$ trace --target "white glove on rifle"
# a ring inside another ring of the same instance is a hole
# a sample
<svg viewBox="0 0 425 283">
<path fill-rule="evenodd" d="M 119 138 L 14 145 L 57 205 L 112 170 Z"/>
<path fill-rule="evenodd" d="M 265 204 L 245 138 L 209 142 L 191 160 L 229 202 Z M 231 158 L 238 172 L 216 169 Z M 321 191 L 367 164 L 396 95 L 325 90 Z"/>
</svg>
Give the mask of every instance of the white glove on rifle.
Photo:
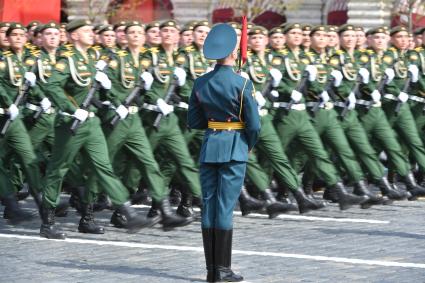
<svg viewBox="0 0 425 283">
<path fill-rule="evenodd" d="M 128 115 L 129 113 L 128 109 L 124 106 L 123 105 L 119 105 L 116 110 L 115 110 L 118 115 L 119 115 L 120 119 L 121 120 L 125 119 Z"/>
<path fill-rule="evenodd" d="M 42 99 L 40 103 L 41 107 L 43 111 L 44 112 L 45 112 L 49 109 L 51 108 L 52 104 L 49 99 L 45 97 L 45 98 Z"/>
<path fill-rule="evenodd" d="M 143 86 L 145 90 L 150 90 L 153 82 L 154 80 L 153 75 L 152 77 L 151 73 L 144 71 L 140 76 L 140 77 L 143 81 L 144 82 Z"/>
<path fill-rule="evenodd" d="M 387 78 L 385 82 L 386 85 L 387 83 L 387 85 L 391 83 L 395 76 L 395 74 L 394 70 L 390 68 L 386 68 L 384 72 L 387 77 Z"/>
<path fill-rule="evenodd" d="M 107 64 L 104 60 L 100 60 L 96 63 L 95 68 L 99 71 L 103 71 L 107 65 Z"/>
<path fill-rule="evenodd" d="M 370 95 L 372 98 L 372 99 L 375 103 L 380 102 L 381 98 L 381 95 L 379 91 L 378 90 L 374 90 Z"/>
<path fill-rule="evenodd" d="M 184 85 L 186 81 L 186 73 L 182 68 L 178 67 L 176 67 L 174 71 L 174 74 L 177 78 L 178 82 L 178 86 L 180 86 L 180 87 Z"/>
<path fill-rule="evenodd" d="M 327 91 L 323 91 L 320 95 L 321 99 L 323 104 L 327 103 L 330 99 L 329 95 Z"/>
<path fill-rule="evenodd" d="M 364 84 L 368 84 L 369 82 L 369 75 L 370 75 L 369 71 L 365 68 L 360 68 L 359 70 L 359 74 L 362 78 L 362 83 Z"/>
<path fill-rule="evenodd" d="M 157 105 L 163 115 L 166 116 L 174 111 L 174 107 L 173 106 L 168 104 L 162 99 L 158 99 L 157 101 Z"/>
<path fill-rule="evenodd" d="M 18 117 L 19 113 L 19 109 L 18 108 L 15 104 L 11 104 L 8 109 L 9 117 L 10 115 L 10 120 L 14 120 Z"/>
<path fill-rule="evenodd" d="M 347 96 L 348 102 L 348 108 L 349 110 L 353 110 L 355 108 L 356 100 L 355 94 L 352 91 L 348 97 Z"/>
<path fill-rule="evenodd" d="M 111 89 L 111 87 L 112 85 L 110 80 L 106 74 L 100 71 L 98 71 L 95 76 L 95 80 L 100 83 L 103 88 L 107 90 Z"/>
<path fill-rule="evenodd" d="M 262 107 L 266 104 L 266 101 L 264 97 L 263 96 L 260 91 L 256 91 L 255 94 L 255 98 L 257 102 L 259 107 L 261 108 Z"/>
<path fill-rule="evenodd" d="M 411 82 L 414 83 L 418 82 L 419 78 L 419 71 L 417 66 L 412 64 L 408 66 L 408 71 L 410 72 L 411 76 Z"/>
<path fill-rule="evenodd" d="M 82 122 L 83 122 L 87 119 L 89 114 L 88 111 L 78 108 L 80 109 L 77 109 L 73 115 L 75 118 Z"/>
<path fill-rule="evenodd" d="M 409 100 L 409 96 L 408 94 L 404 92 L 400 92 L 400 94 L 398 96 L 398 100 L 403 103 L 407 102 L 408 98 Z"/>
<path fill-rule="evenodd" d="M 302 93 L 298 92 L 297 90 L 293 90 L 291 94 L 291 99 L 296 103 L 297 103 L 301 100 L 302 96 Z"/>
<path fill-rule="evenodd" d="M 318 72 L 316 67 L 313 65 L 307 65 L 305 69 L 309 74 L 308 80 L 311 82 L 316 80 L 317 76 L 317 72 Z"/>
<path fill-rule="evenodd" d="M 248 80 L 250 79 L 249 75 L 245 72 L 241 71 L 240 74 L 240 76 Z"/>
<path fill-rule="evenodd" d="M 279 96 L 279 95 L 278 91 L 274 90 L 272 90 L 271 92 L 270 90 L 270 95 L 275 98 L 278 98 Z"/>
<path fill-rule="evenodd" d="M 340 86 L 343 79 L 343 76 L 341 72 L 337 70 L 333 70 L 330 74 L 334 79 L 334 85 L 335 87 L 339 87 Z"/>
<path fill-rule="evenodd" d="M 24 76 L 25 80 L 29 82 L 30 86 L 33 87 L 36 85 L 36 75 L 32 72 L 25 72 Z"/>
<path fill-rule="evenodd" d="M 274 87 L 278 87 L 282 78 L 282 74 L 278 69 L 274 68 L 273 68 L 271 69 L 270 69 L 269 73 L 272 78 L 272 86 Z"/>
</svg>

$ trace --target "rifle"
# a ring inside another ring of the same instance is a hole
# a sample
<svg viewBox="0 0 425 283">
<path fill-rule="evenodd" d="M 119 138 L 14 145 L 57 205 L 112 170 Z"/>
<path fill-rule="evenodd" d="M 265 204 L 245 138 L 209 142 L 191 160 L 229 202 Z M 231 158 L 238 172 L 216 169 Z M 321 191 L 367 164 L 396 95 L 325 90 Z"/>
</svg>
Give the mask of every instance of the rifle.
<svg viewBox="0 0 425 283">
<path fill-rule="evenodd" d="M 169 104 L 167 103 L 171 101 L 175 95 L 175 91 L 178 85 L 178 81 L 177 77 L 174 77 L 173 81 L 170 85 L 167 91 L 167 93 L 164 99 L 165 103 Z M 153 126 L 158 130 L 160 125 L 161 119 L 162 119 L 164 115 L 161 113 L 159 113 L 156 117 L 154 121 Z"/>
<path fill-rule="evenodd" d="M 264 85 L 262 90 L 261 93 L 263 97 L 267 97 L 269 100 L 273 102 L 276 101 L 277 98 L 272 96 L 271 93 L 271 92 L 273 88 L 273 77 L 272 79 L 271 75 Z"/>
<path fill-rule="evenodd" d="M 25 80 L 23 87 L 19 89 L 19 93 L 14 102 L 14 103 L 18 108 L 20 104 L 24 102 L 27 95 L 29 91 L 30 87 L 30 82 L 27 80 Z M 12 122 L 12 121 L 9 117 L 5 122 L 1 130 L 0 135 L 2 137 L 5 135 L 7 130 Z M 31 67 L 30 72 L 34 73 L 36 71 L 37 65 L 38 64 L 35 64 Z M 11 67 L 13 66 L 8 66 Z"/>
<path fill-rule="evenodd" d="M 361 76 L 357 75 L 356 82 L 352 90 L 352 91 L 354 94 L 358 94 L 359 92 L 359 88 L 362 82 L 362 80 Z M 340 115 L 340 116 L 343 120 L 348 111 L 349 102 L 348 97 L 345 101 L 345 106 L 343 110 Z"/>
<path fill-rule="evenodd" d="M 407 93 L 410 87 L 411 79 L 410 72 L 409 75 L 405 82 L 404 86 L 403 87 L 402 92 Z M 397 104 L 395 111 L 395 113 L 397 116 L 400 111 L 401 107 L 403 104 L 403 102 L 399 101 Z"/>
<path fill-rule="evenodd" d="M 297 91 L 302 93 L 303 90 L 307 81 L 308 76 L 308 72 L 304 70 L 303 73 L 303 74 L 295 89 Z M 289 103 L 288 103 L 286 108 L 288 113 L 291 110 L 292 106 L 295 102 L 291 97 L 291 99 Z"/>
<path fill-rule="evenodd" d="M 333 91 L 330 89 L 332 88 L 332 84 L 333 84 L 335 79 L 331 76 L 330 77 L 327 82 L 324 88 L 324 91 L 328 92 L 328 94 Z M 312 109 L 313 116 L 315 116 L 315 115 L 319 108 L 322 102 L 322 99 L 320 98 L 319 102 L 316 103 Z"/>
</svg>

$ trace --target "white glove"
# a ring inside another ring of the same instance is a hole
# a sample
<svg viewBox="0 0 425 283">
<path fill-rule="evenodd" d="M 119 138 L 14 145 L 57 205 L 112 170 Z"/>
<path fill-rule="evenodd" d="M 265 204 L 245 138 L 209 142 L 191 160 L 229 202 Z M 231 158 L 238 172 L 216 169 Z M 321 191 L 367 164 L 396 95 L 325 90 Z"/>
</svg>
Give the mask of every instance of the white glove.
<svg viewBox="0 0 425 283">
<path fill-rule="evenodd" d="M 400 92 L 400 94 L 398 96 L 399 101 L 403 103 L 404 103 L 409 99 L 409 95 L 408 94 L 404 92 Z"/>
<path fill-rule="evenodd" d="M 337 70 L 333 70 L 330 74 L 334 79 L 334 85 L 335 87 L 339 87 L 340 86 L 343 79 L 343 76 L 341 72 Z"/>
<path fill-rule="evenodd" d="M 355 94 L 352 92 L 351 92 L 347 99 L 348 99 L 349 105 L 348 103 L 348 108 L 349 110 L 353 110 L 355 108 L 356 100 Z"/>
<path fill-rule="evenodd" d="M 184 85 L 186 81 L 186 73 L 182 68 L 178 67 L 176 67 L 174 71 L 174 74 L 177 78 L 178 82 L 178 86 L 180 86 L 180 87 Z"/>
<path fill-rule="evenodd" d="M 370 95 L 371 96 L 373 101 L 376 103 L 380 101 L 381 99 L 381 95 L 379 91 L 378 90 L 374 90 Z"/>
<path fill-rule="evenodd" d="M 417 66 L 412 64 L 408 66 L 408 71 L 410 72 L 411 76 L 411 82 L 414 83 L 418 82 L 419 78 L 419 71 Z"/>
<path fill-rule="evenodd" d="M 115 110 L 118 115 L 119 115 L 121 120 L 125 119 L 129 113 L 128 109 L 124 106 L 123 105 L 119 105 L 116 110 Z"/>
<path fill-rule="evenodd" d="M 279 95 L 278 91 L 274 90 L 272 90 L 271 92 L 270 90 L 270 95 L 275 98 L 278 98 L 279 96 Z"/>
<path fill-rule="evenodd" d="M 18 108 L 15 104 L 11 104 L 8 109 L 9 117 L 10 115 L 10 120 L 14 120 L 18 117 L 19 113 L 19 109 Z"/>
<path fill-rule="evenodd" d="M 141 79 L 143 80 L 144 84 L 143 86 L 145 90 L 150 90 L 153 82 L 154 80 L 153 76 L 148 72 L 143 72 L 140 76 Z"/>
<path fill-rule="evenodd" d="M 24 76 L 25 80 L 29 82 L 31 87 L 34 87 L 36 84 L 36 75 L 32 72 L 25 72 Z"/>
<path fill-rule="evenodd" d="M 363 85 L 364 84 L 368 84 L 369 82 L 369 75 L 370 75 L 369 71 L 365 68 L 360 68 L 359 70 L 359 74 L 362 78 Z"/>
<path fill-rule="evenodd" d="M 96 63 L 95 68 L 99 71 L 103 71 L 107 65 L 107 64 L 104 60 L 100 60 Z"/>
<path fill-rule="evenodd" d="M 160 110 L 164 116 L 165 116 L 173 112 L 174 111 L 174 107 L 173 106 L 168 104 L 162 99 L 158 99 L 157 101 L 157 105 Z"/>
<path fill-rule="evenodd" d="M 293 90 L 291 94 L 291 99 L 296 103 L 297 103 L 301 100 L 302 96 L 302 93 L 299 92 L 295 90 Z"/>
<path fill-rule="evenodd" d="M 315 81 L 317 77 L 317 72 L 318 72 L 316 67 L 313 65 L 307 65 L 305 69 L 309 74 L 308 80 L 312 82 L 313 81 Z"/>
<path fill-rule="evenodd" d="M 249 75 L 245 72 L 241 71 L 243 72 L 240 72 L 240 76 L 241 76 L 246 79 L 249 80 L 250 79 Z"/>
<path fill-rule="evenodd" d="M 320 95 L 321 99 L 323 104 L 327 103 L 330 99 L 329 95 L 327 91 L 323 91 Z"/>
<path fill-rule="evenodd" d="M 274 68 L 270 69 L 269 73 L 272 78 L 272 86 L 277 88 L 282 78 L 282 74 L 278 69 Z"/>
<path fill-rule="evenodd" d="M 89 114 L 88 111 L 84 110 L 79 108 L 80 109 L 77 109 L 73 115 L 75 118 L 82 122 L 83 122 L 87 119 Z"/>
<path fill-rule="evenodd" d="M 264 97 L 263 96 L 260 91 L 256 91 L 255 94 L 255 98 L 257 102 L 259 107 L 261 108 L 262 107 L 266 104 L 266 101 Z"/>
<path fill-rule="evenodd" d="M 42 110 L 45 112 L 49 109 L 51 108 L 52 104 L 49 99 L 45 97 L 45 98 L 42 99 L 40 103 Z"/>
<path fill-rule="evenodd" d="M 111 89 L 112 84 L 110 80 L 106 74 L 100 71 L 98 71 L 95 76 L 95 80 L 97 81 L 101 84 L 103 88 L 107 90 Z"/>
<path fill-rule="evenodd" d="M 387 77 L 385 84 L 387 84 L 387 85 L 391 83 L 395 76 L 395 74 L 394 70 L 390 68 L 386 68 L 384 72 Z"/>
</svg>

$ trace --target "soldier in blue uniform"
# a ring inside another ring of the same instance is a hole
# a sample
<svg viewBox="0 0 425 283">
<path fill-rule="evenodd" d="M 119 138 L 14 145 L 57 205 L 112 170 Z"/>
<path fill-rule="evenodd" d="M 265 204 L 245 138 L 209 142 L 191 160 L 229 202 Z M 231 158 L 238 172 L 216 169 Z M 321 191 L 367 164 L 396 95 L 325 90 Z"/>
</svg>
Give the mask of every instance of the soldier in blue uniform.
<svg viewBox="0 0 425 283">
<path fill-rule="evenodd" d="M 258 106 L 254 98 L 254 88 L 251 81 L 243 78 L 234 72 L 233 66 L 237 58 L 237 36 L 235 30 L 227 24 L 218 24 L 210 31 L 204 45 L 203 50 L 205 57 L 212 60 L 218 60 L 214 70 L 202 76 L 195 80 L 189 103 L 188 118 L 188 126 L 192 129 L 206 129 L 200 156 L 200 175 L 204 207 L 202 213 L 202 230 L 206 263 L 208 273 L 207 282 L 237 282 L 242 281 L 243 277 L 234 273 L 231 269 L 231 254 L 233 225 L 232 220 L 233 210 L 239 196 L 244 179 L 249 152 L 256 142 L 260 131 L 260 121 L 258 113 Z"/>
</svg>

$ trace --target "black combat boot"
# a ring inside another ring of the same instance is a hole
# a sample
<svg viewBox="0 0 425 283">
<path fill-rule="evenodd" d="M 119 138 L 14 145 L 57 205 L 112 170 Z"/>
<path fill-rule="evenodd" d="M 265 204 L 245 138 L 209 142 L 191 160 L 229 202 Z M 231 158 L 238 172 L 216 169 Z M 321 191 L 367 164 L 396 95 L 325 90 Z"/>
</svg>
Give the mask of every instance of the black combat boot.
<svg viewBox="0 0 425 283">
<path fill-rule="evenodd" d="M 384 199 L 381 197 L 373 193 L 368 189 L 367 185 L 364 180 L 360 180 L 354 184 L 354 187 L 353 194 L 360 196 L 367 196 L 369 199 L 360 206 L 364 209 L 370 208 L 373 205 L 380 205 L 384 203 Z"/>
<path fill-rule="evenodd" d="M 82 216 L 79 223 L 78 230 L 78 231 L 82 233 L 97 234 L 104 234 L 104 228 L 96 224 L 94 220 L 93 205 L 94 204 L 82 204 Z"/>
<path fill-rule="evenodd" d="M 392 200 L 403 200 L 408 198 L 408 196 L 407 192 L 406 192 L 399 190 L 392 186 L 386 177 L 384 177 L 379 181 L 378 186 L 380 189 L 382 194 Z"/>
<path fill-rule="evenodd" d="M 192 204 L 193 198 L 192 194 L 188 193 L 182 193 L 181 201 L 177 209 L 176 214 L 183 217 L 187 218 L 189 217 L 193 217 L 194 214 Z"/>
<path fill-rule="evenodd" d="M 289 196 L 289 189 L 285 187 L 278 187 L 280 188 L 276 189 L 277 193 L 276 198 L 277 201 L 286 204 L 292 204 L 292 202 Z M 271 191 L 273 192 L 272 189 Z"/>
<path fill-rule="evenodd" d="M 297 190 L 292 192 L 297 202 L 299 211 L 301 214 L 304 213 L 314 210 L 320 209 L 325 207 L 325 203 L 316 199 L 308 197 L 305 193 L 301 187 Z"/>
<path fill-rule="evenodd" d="M 279 214 L 284 213 L 291 211 L 297 211 L 298 209 L 297 205 L 290 203 L 288 204 L 277 201 L 272 192 L 270 189 L 266 189 L 262 194 L 264 199 L 266 202 L 265 206 L 270 219 L 272 219 L 278 216 Z"/>
<path fill-rule="evenodd" d="M 215 263 L 214 259 L 215 241 L 214 228 L 202 228 L 203 245 L 204 249 L 204 253 L 206 262 L 207 276 L 206 281 L 209 282 L 216 282 L 215 273 Z"/>
<path fill-rule="evenodd" d="M 31 213 L 23 211 L 19 206 L 17 199 L 15 194 L 11 194 L 2 198 L 3 203 L 5 207 L 3 217 L 8 220 L 9 223 L 14 224 L 18 224 L 24 221 L 29 221 L 33 219 L 35 216 Z"/>
<path fill-rule="evenodd" d="M 164 231 L 168 231 L 173 229 L 173 228 L 185 226 L 191 223 L 194 219 L 191 217 L 186 218 L 178 215 L 174 215 L 172 211 L 171 212 L 170 204 L 168 198 L 166 198 L 159 202 L 158 203 L 157 207 L 158 206 L 160 213 L 161 218 L 160 223 L 162 224 L 163 228 Z"/>
<path fill-rule="evenodd" d="M 86 188 L 81 186 L 77 187 L 70 188 L 71 194 L 69 201 L 70 206 L 76 209 L 78 213 L 82 214 L 81 213 L 82 208 L 81 205 L 82 201 L 84 198 Z"/>
<path fill-rule="evenodd" d="M 69 205 L 68 203 L 64 201 L 60 201 L 60 202 L 58 205 L 55 209 L 55 216 L 58 217 L 66 217 L 68 212 Z M 42 201 L 42 193 L 40 192 L 36 193 L 31 190 L 31 194 L 38 208 L 41 217 Z"/>
<path fill-rule="evenodd" d="M 95 212 L 101 211 L 107 209 L 112 209 L 112 203 L 109 198 L 105 193 L 101 193 L 99 194 L 98 194 L 96 202 L 93 205 L 93 211 L 97 211 Z M 81 208 L 84 209 L 84 207 Z"/>
<path fill-rule="evenodd" d="M 66 234 L 59 229 L 55 224 L 55 210 L 51 208 L 47 208 L 43 206 L 42 205 L 41 210 L 42 224 L 40 228 L 40 236 L 43 237 L 50 239 L 64 239 L 66 238 Z"/>
<path fill-rule="evenodd" d="M 150 204 L 152 200 L 151 199 L 149 195 L 148 190 L 145 188 L 139 188 L 135 193 L 130 196 L 132 205 L 143 204 Z"/>
<path fill-rule="evenodd" d="M 265 203 L 250 196 L 244 185 L 241 190 L 241 192 L 239 198 L 240 209 L 242 213 L 242 216 L 245 216 L 251 213 L 251 212 L 260 210 L 264 207 Z"/>
<path fill-rule="evenodd" d="M 151 227 L 160 221 L 160 217 L 155 217 L 147 218 L 142 216 L 138 214 L 136 210 L 130 206 L 130 202 L 126 202 L 118 207 L 116 210 L 117 214 L 121 214 L 126 220 L 124 224 L 123 222 L 123 228 L 127 228 L 129 233 L 133 233 L 143 228 Z"/>
<path fill-rule="evenodd" d="M 358 196 L 351 194 L 346 191 L 345 187 L 342 182 L 338 182 L 331 188 L 326 188 L 324 194 L 324 199 L 326 194 L 328 196 L 331 201 L 338 202 L 339 204 L 340 210 L 345 210 L 351 207 L 352 205 L 361 204 L 365 202 L 369 199 L 367 196 Z"/>
<path fill-rule="evenodd" d="M 114 227 L 119 228 L 125 228 L 125 227 L 127 224 L 127 220 L 125 216 L 116 210 L 115 210 L 112 215 L 110 221 L 110 222 Z"/>
<path fill-rule="evenodd" d="M 404 184 L 405 184 L 408 191 L 409 191 L 411 195 L 412 196 L 407 199 L 411 200 L 415 200 L 418 198 L 416 197 L 425 196 L 425 188 L 422 187 L 417 184 L 413 174 L 414 173 L 410 172 L 404 178 Z"/>
<path fill-rule="evenodd" d="M 215 271 L 215 282 L 238 282 L 243 281 L 243 277 L 234 273 L 231 269 L 232 243 L 232 236 L 233 230 L 227 230 L 215 229 L 215 245 L 214 249 Z"/>
</svg>

